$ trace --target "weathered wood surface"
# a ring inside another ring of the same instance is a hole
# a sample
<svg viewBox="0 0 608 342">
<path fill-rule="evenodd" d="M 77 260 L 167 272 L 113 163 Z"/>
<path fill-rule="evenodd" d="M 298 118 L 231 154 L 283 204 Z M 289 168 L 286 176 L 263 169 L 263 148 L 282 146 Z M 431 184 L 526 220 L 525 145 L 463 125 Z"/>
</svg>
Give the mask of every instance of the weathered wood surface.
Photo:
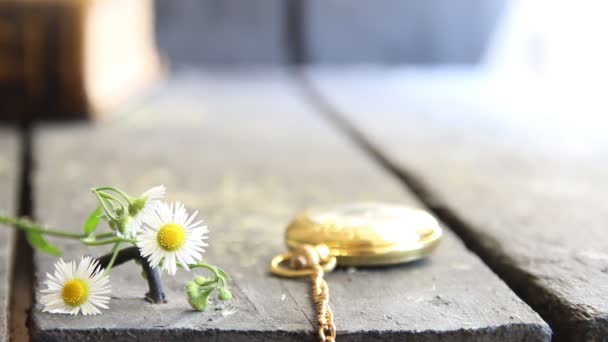
<svg viewBox="0 0 608 342">
<path fill-rule="evenodd" d="M 582 112 L 563 114 L 559 97 L 550 97 L 550 107 L 535 102 L 540 95 L 531 92 L 529 83 L 497 90 L 471 72 L 428 72 L 403 69 L 351 70 L 339 72 L 311 71 L 308 78 L 330 107 L 352 125 L 400 173 L 425 197 L 427 203 L 456 225 L 459 233 L 519 295 L 547 320 L 554 331 L 555 341 L 608 341 L 608 229 L 608 207 L 605 195 L 608 190 L 605 129 L 602 143 L 597 134 L 589 134 L 604 122 Z M 517 101 L 517 97 L 536 107 L 528 108 Z M 555 123 L 561 119 L 569 119 L 571 124 Z"/>
<path fill-rule="evenodd" d="M 8 215 L 15 215 L 17 208 L 16 204 L 17 200 L 18 182 L 18 178 L 17 174 L 19 166 L 17 134 L 16 131 L 5 127 L 0 127 L 0 190 L 0 213 Z M 8 325 L 9 321 L 10 285 L 14 239 L 14 232 L 9 228 L 4 226 L 0 228 L 0 341 L 8 340 L 10 330 Z"/>
<path fill-rule="evenodd" d="M 111 184 L 137 192 L 160 182 L 168 186 L 171 199 L 184 201 L 191 209 L 200 209 L 211 230 L 207 260 L 226 269 L 234 277 L 232 305 L 205 313 L 191 312 L 182 290 L 184 282 L 193 276 L 183 271 L 175 280 L 164 276 L 170 302 L 163 305 L 150 305 L 142 299 L 146 287 L 135 265 L 120 266 L 111 273 L 113 292 L 110 311 L 96 317 L 54 315 L 42 313 L 40 304 L 34 307 L 32 317 L 33 339 L 70 341 L 159 339 L 181 341 L 188 338 L 209 337 L 222 341 L 244 339 L 259 341 L 315 340 L 313 324 L 315 320 L 307 279 L 295 280 L 275 278 L 267 272 L 270 258 L 285 248 L 282 240 L 284 228 L 294 214 L 307 207 L 360 200 L 380 200 L 421 206 L 403 186 L 335 130 L 306 103 L 285 74 L 270 73 L 232 76 L 206 73 L 176 76 L 137 110 L 115 120 L 95 125 L 41 126 L 35 132 L 35 150 L 38 166 L 34 182 L 38 217 L 49 225 L 78 228 L 95 202 L 87 190 L 91 186 Z M 399 267 L 334 271 L 327 277 L 341 341 L 401 340 L 406 337 L 411 341 L 548 341 L 550 332 L 544 322 L 450 232 L 446 229 L 443 244 L 429 260 Z M 44 273 L 52 268 L 54 258 L 36 254 L 38 290 Z M 69 260 L 85 253 L 76 243 L 61 243 Z M 101 247 L 95 254 L 106 253 Z"/>
</svg>

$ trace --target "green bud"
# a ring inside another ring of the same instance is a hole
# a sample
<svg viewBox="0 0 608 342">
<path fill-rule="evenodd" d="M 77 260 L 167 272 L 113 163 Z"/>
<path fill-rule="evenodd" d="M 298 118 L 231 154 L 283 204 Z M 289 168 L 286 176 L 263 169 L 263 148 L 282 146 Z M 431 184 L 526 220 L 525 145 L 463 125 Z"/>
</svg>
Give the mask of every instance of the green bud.
<svg viewBox="0 0 608 342">
<path fill-rule="evenodd" d="M 147 203 L 148 199 L 147 197 L 143 197 L 141 198 L 137 198 L 133 200 L 129 203 L 128 211 L 130 216 L 134 216 L 136 215 L 144 208 L 146 203 Z"/>
<path fill-rule="evenodd" d="M 208 306 L 208 300 L 210 295 L 213 291 L 215 287 L 215 283 L 213 281 L 209 284 L 198 285 L 196 281 L 191 281 L 186 284 L 185 289 L 188 301 L 192 308 L 199 311 L 205 311 Z"/>
<path fill-rule="evenodd" d="M 116 227 L 115 229 L 119 231 L 120 233 L 124 235 L 124 234 L 128 233 L 129 225 L 133 220 L 134 219 L 130 216 L 120 216 L 119 219 L 115 221 Z"/>
<path fill-rule="evenodd" d="M 226 288 L 223 287 L 219 289 L 218 294 L 218 299 L 222 301 L 227 301 L 231 299 L 232 297 L 232 295 L 230 291 Z"/>
<path fill-rule="evenodd" d="M 202 286 L 207 285 L 213 282 L 210 278 L 202 276 L 196 276 L 193 278 L 193 282 L 197 284 L 198 286 Z"/>
<path fill-rule="evenodd" d="M 203 296 L 199 296 L 199 286 L 192 281 L 187 283 L 185 288 L 187 296 L 188 301 L 192 308 L 199 311 L 205 311 L 208 304 L 208 299 Z"/>
</svg>

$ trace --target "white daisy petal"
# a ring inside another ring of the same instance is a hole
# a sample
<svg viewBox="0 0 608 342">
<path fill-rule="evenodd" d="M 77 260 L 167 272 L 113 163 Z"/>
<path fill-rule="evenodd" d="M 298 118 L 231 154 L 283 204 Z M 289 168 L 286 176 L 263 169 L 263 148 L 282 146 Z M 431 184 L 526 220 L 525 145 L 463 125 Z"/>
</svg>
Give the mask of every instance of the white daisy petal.
<svg viewBox="0 0 608 342">
<path fill-rule="evenodd" d="M 151 200 L 159 200 L 163 198 L 166 192 L 166 188 L 164 185 L 160 185 L 152 188 L 144 192 L 141 197 L 146 197 Z"/>
<path fill-rule="evenodd" d="M 160 201 L 151 212 L 147 212 L 143 219 L 144 225 L 140 234 L 136 236 L 137 242 L 141 255 L 147 259 L 152 267 L 158 267 L 162 264 L 161 269 L 166 271 L 171 275 L 176 274 L 178 263 L 187 270 L 188 265 L 202 260 L 203 247 L 207 245 L 203 240 L 208 238 L 204 235 L 208 232 L 207 226 L 201 226 L 202 221 L 193 222 L 198 212 L 189 216 L 183 204 L 178 202 L 168 204 Z"/>
<path fill-rule="evenodd" d="M 108 276 L 103 274 L 103 269 L 100 268 L 97 261 L 91 257 L 83 257 L 78 263 L 71 261 L 67 263 L 60 259 L 55 265 L 55 271 L 53 275 L 47 273 L 47 279 L 45 282 L 47 289 L 41 290 L 40 302 L 42 303 L 44 312 L 69 314 L 77 315 L 80 311 L 85 315 L 93 315 L 102 313 L 99 308 L 107 309 L 107 304 L 110 299 L 110 289 Z"/>
</svg>

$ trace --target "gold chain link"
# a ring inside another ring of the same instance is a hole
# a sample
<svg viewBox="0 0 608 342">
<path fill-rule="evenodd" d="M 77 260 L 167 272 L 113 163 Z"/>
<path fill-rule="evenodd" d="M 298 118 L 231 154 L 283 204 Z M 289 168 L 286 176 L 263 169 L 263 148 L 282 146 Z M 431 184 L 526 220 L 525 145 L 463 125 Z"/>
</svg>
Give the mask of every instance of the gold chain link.
<svg viewBox="0 0 608 342">
<path fill-rule="evenodd" d="M 327 245 L 302 245 L 292 251 L 278 255 L 271 260 L 271 270 L 274 274 L 285 277 L 295 277 L 310 276 L 312 283 L 312 298 L 315 306 L 317 319 L 319 326 L 318 335 L 321 342 L 336 342 L 336 328 L 332 311 L 329 305 L 329 293 L 328 286 L 324 278 L 325 272 L 330 272 L 335 268 L 337 261 L 335 257 L 330 255 Z M 284 262 L 289 262 L 290 268 L 283 267 Z"/>
<path fill-rule="evenodd" d="M 336 329 L 332 311 L 329 305 L 329 292 L 327 284 L 323 277 L 324 275 L 324 269 L 319 265 L 314 265 L 313 268 L 314 272 L 311 276 L 312 282 L 312 291 L 313 295 L 312 297 L 316 308 L 317 320 L 319 324 L 319 329 L 318 334 L 321 342 L 334 342 L 336 339 Z"/>
</svg>

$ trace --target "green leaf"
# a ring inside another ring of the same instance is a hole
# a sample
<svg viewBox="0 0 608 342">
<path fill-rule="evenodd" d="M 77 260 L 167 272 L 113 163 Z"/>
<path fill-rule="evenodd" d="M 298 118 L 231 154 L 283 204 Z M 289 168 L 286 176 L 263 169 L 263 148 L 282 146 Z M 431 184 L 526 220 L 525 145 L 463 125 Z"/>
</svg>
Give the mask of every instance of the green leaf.
<svg viewBox="0 0 608 342">
<path fill-rule="evenodd" d="M 94 232 L 98 225 L 100 221 L 101 216 L 103 209 L 101 205 L 100 205 L 92 212 L 86 220 L 84 224 L 83 229 L 85 235 L 89 235 Z"/>
<path fill-rule="evenodd" d="M 29 242 L 32 247 L 43 252 L 56 256 L 60 256 L 62 251 L 55 246 L 46 241 L 43 236 L 42 233 L 33 231 L 27 231 L 26 234 L 27 241 Z"/>
</svg>

